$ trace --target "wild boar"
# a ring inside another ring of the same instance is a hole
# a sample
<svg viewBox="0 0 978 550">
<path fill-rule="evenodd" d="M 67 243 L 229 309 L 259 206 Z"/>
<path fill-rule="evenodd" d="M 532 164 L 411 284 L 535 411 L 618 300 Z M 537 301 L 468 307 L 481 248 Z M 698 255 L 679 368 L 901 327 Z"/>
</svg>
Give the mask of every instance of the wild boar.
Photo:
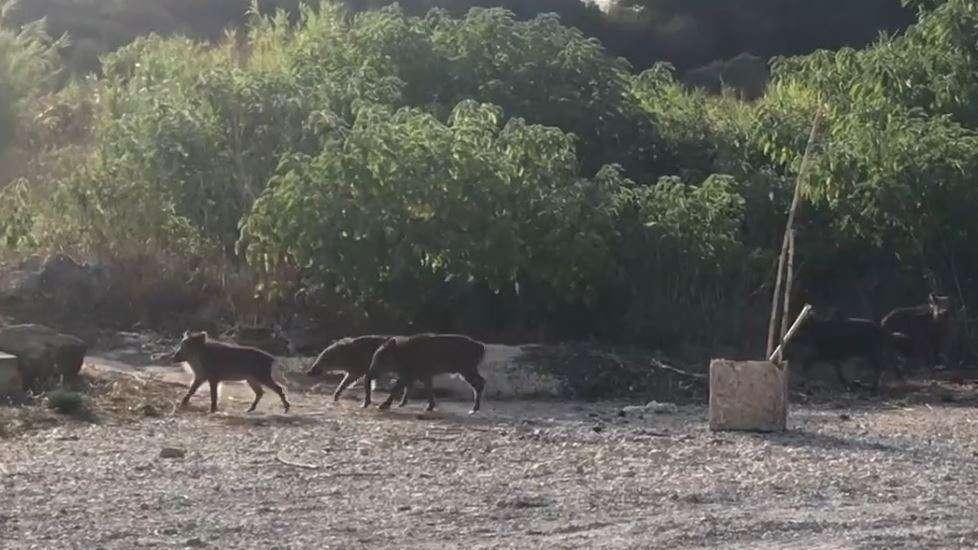
<svg viewBox="0 0 978 550">
<path fill-rule="evenodd" d="M 320 376 L 331 371 L 343 371 L 345 375 L 333 394 L 334 401 L 338 401 L 343 391 L 364 377 L 368 371 L 375 351 L 392 336 L 386 335 L 367 335 L 354 338 L 343 338 L 333 343 L 320 353 L 315 362 L 307 372 L 307 376 Z"/>
<path fill-rule="evenodd" d="M 479 410 L 486 381 L 477 371 L 484 358 L 486 351 L 485 344 L 463 335 L 439 334 L 422 334 L 407 337 L 392 337 L 382 344 L 373 355 L 368 373 L 365 377 L 365 395 L 363 407 L 369 406 L 371 402 L 370 382 L 377 374 L 388 370 L 396 373 L 398 379 L 388 399 L 379 406 L 381 410 L 388 409 L 397 395 L 402 392 L 401 407 L 407 402 L 410 387 L 414 381 L 420 379 L 424 383 L 428 397 L 428 412 L 436 407 L 432 381 L 433 376 L 446 373 L 459 374 L 473 388 L 474 402 L 470 415 Z"/>
<path fill-rule="evenodd" d="M 906 336 L 889 334 L 873 321 L 868 319 L 846 318 L 836 315 L 826 319 L 813 317 L 806 321 L 785 351 L 784 358 L 790 361 L 797 361 L 803 365 L 820 360 L 833 363 L 839 381 L 844 385 L 850 385 L 842 373 L 841 360 L 862 357 L 868 361 L 877 374 L 872 385 L 878 389 L 885 365 L 889 364 L 899 378 L 903 379 L 903 373 L 896 363 L 893 353 Z"/>
<path fill-rule="evenodd" d="M 928 297 L 927 303 L 912 307 L 896 308 L 882 318 L 881 325 L 887 332 L 904 334 L 912 340 L 911 354 L 918 367 L 935 366 L 942 359 L 946 364 L 949 360 L 949 350 L 954 330 L 951 303 L 947 296 L 936 295 L 932 293 Z"/>
<path fill-rule="evenodd" d="M 272 379 L 272 368 L 275 360 L 273 356 L 259 349 L 210 340 L 206 332 L 192 333 L 186 332 L 178 348 L 171 357 L 174 363 L 187 362 L 195 376 L 190 388 L 181 403 L 181 408 L 186 407 L 193 395 L 205 381 L 209 383 L 211 399 L 210 413 L 217 412 L 218 385 L 224 381 L 246 381 L 256 395 L 247 413 L 255 410 L 264 393 L 262 386 L 267 386 L 280 396 L 285 412 L 289 412 L 290 406 L 283 387 Z"/>
</svg>

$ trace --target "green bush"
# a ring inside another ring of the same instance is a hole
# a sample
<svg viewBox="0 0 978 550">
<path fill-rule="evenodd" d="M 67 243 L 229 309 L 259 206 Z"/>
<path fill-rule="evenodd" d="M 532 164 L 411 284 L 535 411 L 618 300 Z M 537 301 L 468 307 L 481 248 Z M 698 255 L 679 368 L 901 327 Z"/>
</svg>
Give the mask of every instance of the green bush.
<svg viewBox="0 0 978 550">
<path fill-rule="evenodd" d="M 61 389 L 57 389 L 47 394 L 47 403 L 49 408 L 63 415 L 78 416 L 88 413 L 87 399 L 84 395 L 76 391 Z"/>
</svg>

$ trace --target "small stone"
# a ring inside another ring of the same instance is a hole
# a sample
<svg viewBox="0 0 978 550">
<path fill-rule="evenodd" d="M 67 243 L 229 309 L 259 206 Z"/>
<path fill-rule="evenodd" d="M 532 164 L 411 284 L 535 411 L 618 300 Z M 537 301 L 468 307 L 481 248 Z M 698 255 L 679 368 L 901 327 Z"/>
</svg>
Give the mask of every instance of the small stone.
<svg viewBox="0 0 978 550">
<path fill-rule="evenodd" d="M 651 401 L 645 405 L 645 410 L 650 412 L 662 414 L 669 414 L 678 412 L 678 408 L 675 404 L 671 403 L 660 403 L 655 401 Z"/>
<path fill-rule="evenodd" d="M 160 452 L 160 457 L 166 459 L 171 459 L 184 458 L 186 455 L 186 450 L 181 448 L 173 447 L 163 447 Z"/>
<path fill-rule="evenodd" d="M 185 544 L 186 547 L 190 547 L 197 548 L 204 547 L 207 545 L 204 541 L 199 538 L 191 538 L 186 541 Z"/>
<path fill-rule="evenodd" d="M 601 426 L 595 426 L 591 429 L 596 433 L 600 433 L 604 431 L 604 428 Z"/>
<path fill-rule="evenodd" d="M 847 421 L 851 420 L 851 416 L 847 414 L 843 413 L 841 414 L 839 414 L 839 419 L 843 421 Z"/>
</svg>

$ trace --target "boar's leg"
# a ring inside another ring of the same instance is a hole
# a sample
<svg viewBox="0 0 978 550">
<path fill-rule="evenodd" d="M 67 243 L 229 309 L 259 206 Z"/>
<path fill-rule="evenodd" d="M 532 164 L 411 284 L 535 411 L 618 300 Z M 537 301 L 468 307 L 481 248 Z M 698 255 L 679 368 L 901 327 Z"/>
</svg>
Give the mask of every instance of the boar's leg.
<svg viewBox="0 0 978 550">
<path fill-rule="evenodd" d="M 267 373 L 260 382 L 264 385 L 268 387 L 279 396 L 283 406 L 284 412 L 289 412 L 291 405 L 287 398 L 283 387 L 279 384 L 271 377 L 271 373 Z"/>
<path fill-rule="evenodd" d="M 189 401 L 203 383 L 206 380 L 199 378 L 195 378 L 190 387 L 189 390 L 181 402 L 180 408 L 185 408 L 189 403 Z"/>
<path fill-rule="evenodd" d="M 260 383 L 256 380 L 252 379 L 248 379 L 247 382 L 255 394 L 254 400 L 250 407 L 246 412 L 253 412 L 256 408 L 263 396 L 264 391 Z"/>
<path fill-rule="evenodd" d="M 435 397 L 434 394 L 432 376 L 428 376 L 424 378 L 424 384 L 426 392 L 428 399 L 428 403 L 426 411 L 433 411 L 436 407 Z"/>
<path fill-rule="evenodd" d="M 841 361 L 837 360 L 833 362 L 835 372 L 840 384 L 844 387 L 850 387 L 850 382 L 844 377 Z"/>
<path fill-rule="evenodd" d="M 219 381 L 215 379 L 209 380 L 211 401 L 211 405 L 210 412 L 213 413 L 217 412 L 217 406 Z"/>
<path fill-rule="evenodd" d="M 355 379 L 352 373 L 347 372 L 345 376 L 340 383 L 335 391 L 333 395 L 334 402 L 338 401 L 342 392 L 355 382 Z"/>
<path fill-rule="evenodd" d="M 867 359 L 874 371 L 875 376 L 873 380 L 872 388 L 874 391 L 878 391 L 882 384 L 882 380 L 884 375 L 885 359 L 882 347 L 882 343 L 874 347 L 868 355 Z"/>
<path fill-rule="evenodd" d="M 398 406 L 400 408 L 404 407 L 408 403 L 409 393 L 412 387 L 413 383 L 409 380 L 404 386 Z"/>
<path fill-rule="evenodd" d="M 364 377 L 364 388 L 365 392 L 363 401 L 362 406 L 364 408 L 368 407 L 371 403 L 371 393 L 372 377 L 369 371 Z"/>
<path fill-rule="evenodd" d="M 474 400 L 473 407 L 470 411 L 470 414 L 473 414 L 479 410 L 481 405 L 481 400 L 486 381 L 475 369 L 470 369 L 460 373 L 473 389 L 474 393 Z"/>
<path fill-rule="evenodd" d="M 901 363 L 899 358 L 895 352 L 891 352 L 884 357 L 890 366 L 897 379 L 902 382 L 906 380 L 906 374 L 904 371 L 904 367 Z"/>
<path fill-rule="evenodd" d="M 407 388 L 411 382 L 411 378 L 401 375 L 398 379 L 395 385 L 392 389 L 388 397 L 379 407 L 380 410 L 385 410 L 390 408 L 394 400 L 402 391 L 407 392 Z"/>
</svg>

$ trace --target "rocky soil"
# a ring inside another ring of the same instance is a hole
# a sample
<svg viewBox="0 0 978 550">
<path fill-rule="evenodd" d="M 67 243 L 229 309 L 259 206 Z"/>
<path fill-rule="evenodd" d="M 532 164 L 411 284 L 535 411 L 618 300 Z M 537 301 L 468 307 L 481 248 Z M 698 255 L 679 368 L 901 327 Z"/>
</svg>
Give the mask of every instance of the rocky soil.
<svg viewBox="0 0 978 550">
<path fill-rule="evenodd" d="M 294 412 L 282 415 L 277 400 L 266 396 L 257 414 L 243 414 L 251 398 L 246 386 L 227 385 L 218 415 L 205 414 L 206 388 L 195 399 L 191 410 L 176 413 L 166 406 L 186 391 L 179 385 L 118 379 L 98 402 L 100 422 L 47 417 L 32 428 L 0 437 L 0 547 L 6 548 L 408 548 L 949 548 L 978 546 L 978 388 L 972 380 L 911 385 L 878 398 L 846 396 L 793 406 L 789 433 L 777 435 L 710 433 L 704 406 L 659 407 L 656 412 L 622 408 L 635 402 L 490 401 L 474 418 L 464 414 L 470 403 L 442 401 L 439 412 L 423 414 L 421 400 L 389 413 L 359 409 L 357 386 L 337 405 L 329 400 L 329 389 L 289 377 Z M 128 406 L 115 402 L 134 393 Z"/>
</svg>

